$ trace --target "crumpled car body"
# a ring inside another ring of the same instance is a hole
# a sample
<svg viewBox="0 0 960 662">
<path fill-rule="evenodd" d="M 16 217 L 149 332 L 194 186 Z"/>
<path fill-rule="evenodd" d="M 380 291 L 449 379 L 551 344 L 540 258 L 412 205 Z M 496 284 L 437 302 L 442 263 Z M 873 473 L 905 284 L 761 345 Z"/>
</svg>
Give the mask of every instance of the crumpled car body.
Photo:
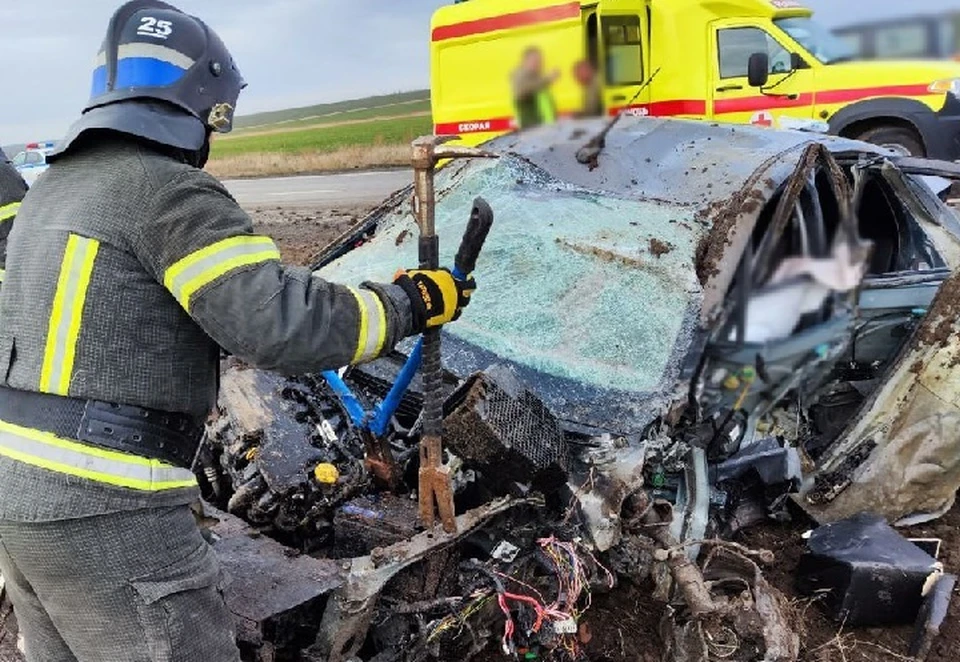
<svg viewBox="0 0 960 662">
<path fill-rule="evenodd" d="M 768 615 L 753 623 L 780 622 L 786 613 L 750 558 L 722 559 L 714 547 L 699 571 L 693 565 L 701 549 L 765 518 L 786 516 L 791 499 L 822 523 L 867 510 L 899 523 L 933 518 L 950 508 L 960 481 L 957 323 L 960 297 L 960 220 L 941 200 L 942 180 L 960 176 L 958 165 L 900 157 L 873 145 L 825 136 L 673 120 L 623 117 L 590 165 L 578 163 L 576 152 L 604 126 L 601 120 L 568 122 L 499 138 L 484 146 L 500 158 L 451 162 L 438 171 L 436 220 L 442 264 L 451 265 L 475 197 L 483 197 L 496 216 L 474 274 L 479 287 L 461 319 L 443 329 L 445 443 L 461 528 L 452 536 L 417 526 L 416 499 L 422 387 L 416 379 L 391 420 L 386 441 L 401 472 L 399 488 L 385 491 L 365 467 L 365 439 L 321 375 L 286 377 L 232 363 L 222 374 L 220 409 L 197 461 L 205 498 L 282 544 L 310 557 L 298 571 L 328 583 L 306 594 L 284 591 L 268 600 L 275 608 L 249 613 L 247 596 L 278 584 L 266 570 L 231 593 L 248 645 L 262 649 L 280 613 L 310 612 L 320 659 L 346 660 L 363 646 L 374 618 L 374 650 L 410 648 L 408 660 L 455 655 L 432 626 L 410 635 L 413 617 L 377 602 L 400 572 L 423 572 L 427 595 L 442 594 L 441 584 L 453 582 L 463 597 L 479 565 L 441 574 L 445 554 L 477 554 L 507 573 L 517 552 L 529 563 L 542 532 L 562 528 L 624 578 L 654 578 L 663 603 L 671 594 L 662 568 L 691 593 L 682 596 L 692 620 L 675 620 L 666 647 L 711 648 L 698 613 L 742 614 L 766 604 Z M 319 255 L 312 267 L 319 276 L 347 284 L 391 279 L 396 270 L 419 262 L 410 188 L 398 192 Z M 382 401 L 415 343 L 409 338 L 387 357 L 340 372 L 363 406 Z M 789 628 L 735 629 L 771 660 L 796 660 L 799 641 Z M 217 544 L 229 572 L 242 576 L 266 565 L 233 523 Z M 711 578 L 716 573 L 751 587 L 751 594 L 730 593 Z M 335 466 L 335 483 L 314 479 L 320 463 Z"/>
<path fill-rule="evenodd" d="M 486 145 L 500 160 L 452 164 L 439 175 L 437 221 L 444 261 L 451 262 L 470 199 L 481 194 L 498 216 L 475 275 L 480 286 L 463 319 L 445 329 L 445 367 L 460 378 L 496 363 L 510 365 L 570 431 L 588 436 L 611 434 L 658 447 L 645 458 L 666 474 L 688 471 L 690 464 L 716 465 L 767 437 L 796 450 L 803 464 L 797 501 L 818 520 L 831 521 L 868 508 L 894 520 L 933 516 L 947 509 L 960 482 L 954 367 L 955 280 L 960 234 L 957 218 L 925 184 L 922 175 L 955 176 L 956 166 L 903 159 L 867 144 L 794 132 L 768 132 L 680 121 L 624 119 L 609 135 L 595 168 L 577 164 L 574 153 L 600 124 L 563 125 L 500 138 Z M 403 194 L 317 262 L 320 275 L 340 282 L 386 277 L 416 260 L 416 227 Z M 691 478 L 677 488 L 691 498 Z"/>
</svg>

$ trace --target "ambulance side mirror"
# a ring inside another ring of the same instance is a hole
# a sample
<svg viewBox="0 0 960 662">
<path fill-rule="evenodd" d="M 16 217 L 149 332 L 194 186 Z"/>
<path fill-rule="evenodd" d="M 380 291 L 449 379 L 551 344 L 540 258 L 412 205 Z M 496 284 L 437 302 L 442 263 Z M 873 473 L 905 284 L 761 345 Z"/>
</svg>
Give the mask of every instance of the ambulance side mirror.
<svg viewBox="0 0 960 662">
<path fill-rule="evenodd" d="M 751 55 L 748 61 L 748 82 L 750 86 L 760 88 L 765 86 L 769 79 L 769 71 L 770 65 L 768 53 L 759 52 Z"/>
</svg>

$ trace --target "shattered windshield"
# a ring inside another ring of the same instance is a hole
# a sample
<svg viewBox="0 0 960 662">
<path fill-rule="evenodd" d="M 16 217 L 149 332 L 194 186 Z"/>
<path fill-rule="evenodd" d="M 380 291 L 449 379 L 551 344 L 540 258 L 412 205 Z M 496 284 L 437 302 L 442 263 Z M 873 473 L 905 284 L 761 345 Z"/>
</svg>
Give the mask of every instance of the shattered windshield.
<svg viewBox="0 0 960 662">
<path fill-rule="evenodd" d="M 490 360 L 505 361 L 537 373 L 537 378 L 551 377 L 584 387 L 632 392 L 660 392 L 687 348 L 702 296 L 693 266 L 698 242 L 706 231 L 689 208 L 660 202 L 631 200 L 573 187 L 554 179 L 525 160 L 509 156 L 496 161 L 475 162 L 443 169 L 437 176 L 438 203 L 436 219 L 443 265 L 451 265 L 475 196 L 483 196 L 494 209 L 495 221 L 475 271 L 479 287 L 462 319 L 446 328 L 447 336 L 494 355 Z M 417 229 L 407 204 L 389 213 L 369 243 L 324 267 L 319 275 L 338 282 L 358 283 L 364 279 L 390 279 L 398 268 L 417 263 Z M 464 352 L 465 369 L 486 369 L 475 352 Z"/>
</svg>

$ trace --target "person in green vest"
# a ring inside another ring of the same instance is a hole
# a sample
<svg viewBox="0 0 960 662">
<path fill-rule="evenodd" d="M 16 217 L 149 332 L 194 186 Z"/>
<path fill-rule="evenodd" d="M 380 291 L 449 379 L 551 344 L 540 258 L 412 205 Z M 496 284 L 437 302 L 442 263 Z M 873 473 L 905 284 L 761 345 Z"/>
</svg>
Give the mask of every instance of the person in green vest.
<svg viewBox="0 0 960 662">
<path fill-rule="evenodd" d="M 557 116 L 555 103 L 549 87 L 561 76 L 559 70 L 554 70 L 547 76 L 544 72 L 544 58 L 540 47 L 531 46 L 524 51 L 520 65 L 511 75 L 517 126 L 521 130 L 555 122 Z"/>
</svg>

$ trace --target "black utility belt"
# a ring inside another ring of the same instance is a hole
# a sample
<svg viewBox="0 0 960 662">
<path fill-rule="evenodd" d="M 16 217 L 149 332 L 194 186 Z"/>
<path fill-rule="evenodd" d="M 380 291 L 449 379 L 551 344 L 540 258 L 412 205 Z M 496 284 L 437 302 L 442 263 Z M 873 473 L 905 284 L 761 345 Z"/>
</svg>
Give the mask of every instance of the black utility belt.
<svg viewBox="0 0 960 662">
<path fill-rule="evenodd" d="M 150 409 L 141 407 L 67 397 L 0 387 L 0 420 L 23 427 L 41 431 L 101 448 L 128 453 L 145 458 L 154 459 L 182 468 L 190 468 L 203 432 L 203 424 L 193 416 Z"/>
</svg>

